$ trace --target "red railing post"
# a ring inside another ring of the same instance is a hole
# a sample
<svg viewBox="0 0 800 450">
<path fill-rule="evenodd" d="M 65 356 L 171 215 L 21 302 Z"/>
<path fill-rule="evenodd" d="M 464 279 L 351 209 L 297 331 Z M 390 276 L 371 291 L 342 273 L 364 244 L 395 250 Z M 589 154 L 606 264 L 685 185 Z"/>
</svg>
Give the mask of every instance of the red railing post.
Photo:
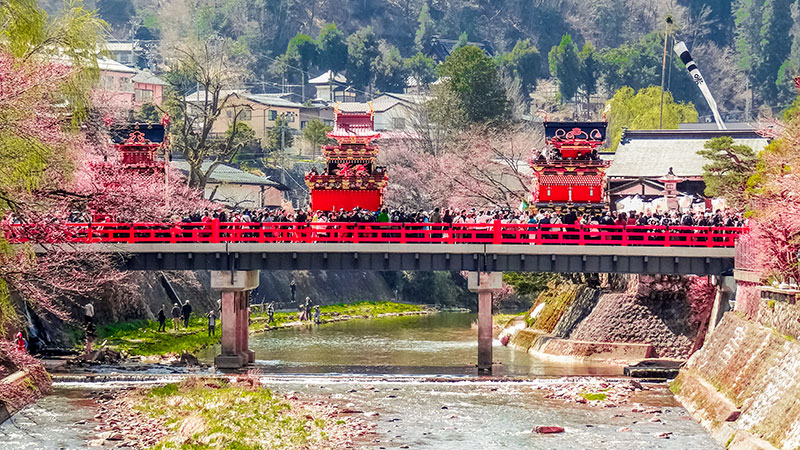
<svg viewBox="0 0 800 450">
<path fill-rule="evenodd" d="M 493 223 L 493 241 L 492 239 L 493 244 L 501 244 L 502 240 L 501 227 L 502 224 L 500 220 L 495 220 Z"/>
<path fill-rule="evenodd" d="M 213 243 L 219 243 L 220 241 L 220 222 L 218 218 L 214 218 L 211 223 L 211 232 L 210 241 Z"/>
</svg>

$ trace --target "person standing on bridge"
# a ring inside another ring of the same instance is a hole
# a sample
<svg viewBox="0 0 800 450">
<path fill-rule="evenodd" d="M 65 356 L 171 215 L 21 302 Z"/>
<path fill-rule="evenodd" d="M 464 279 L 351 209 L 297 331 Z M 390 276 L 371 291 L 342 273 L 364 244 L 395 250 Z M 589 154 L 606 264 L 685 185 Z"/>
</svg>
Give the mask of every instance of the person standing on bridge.
<svg viewBox="0 0 800 450">
<path fill-rule="evenodd" d="M 189 302 L 189 300 L 187 300 L 183 306 L 182 311 L 182 315 L 184 322 L 184 328 L 188 328 L 189 324 L 190 316 L 192 311 L 192 307 Z"/>
<path fill-rule="evenodd" d="M 159 323 L 158 332 L 164 332 L 165 330 L 165 325 L 166 319 L 165 308 L 163 304 L 162 304 L 160 309 L 157 315 L 157 318 Z"/>
</svg>

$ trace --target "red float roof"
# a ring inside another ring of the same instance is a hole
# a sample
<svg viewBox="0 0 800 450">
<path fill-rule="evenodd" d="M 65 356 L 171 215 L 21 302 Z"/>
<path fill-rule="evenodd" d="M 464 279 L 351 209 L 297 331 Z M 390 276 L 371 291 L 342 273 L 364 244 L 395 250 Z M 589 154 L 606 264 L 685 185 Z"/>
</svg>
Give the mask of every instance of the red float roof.
<svg viewBox="0 0 800 450">
<path fill-rule="evenodd" d="M 338 106 L 335 111 L 336 117 L 335 125 L 333 130 L 327 134 L 330 138 L 335 139 L 340 143 L 367 143 L 380 137 L 380 133 L 374 132 L 374 121 L 373 112 L 371 108 L 367 111 L 341 111 Z"/>
</svg>

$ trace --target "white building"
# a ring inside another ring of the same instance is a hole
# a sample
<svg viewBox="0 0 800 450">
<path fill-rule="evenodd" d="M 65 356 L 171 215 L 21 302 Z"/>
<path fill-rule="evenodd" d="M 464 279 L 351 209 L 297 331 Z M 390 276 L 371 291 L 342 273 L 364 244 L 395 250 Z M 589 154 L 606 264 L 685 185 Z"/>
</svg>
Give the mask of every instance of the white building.
<svg viewBox="0 0 800 450">
<path fill-rule="evenodd" d="M 316 88 L 316 97 L 327 102 L 350 102 L 355 101 L 356 95 L 354 91 L 348 87 L 346 77 L 338 73 L 334 74 L 330 70 L 322 74 L 309 80 L 308 83 Z"/>
<path fill-rule="evenodd" d="M 204 197 L 209 200 L 244 209 L 270 207 L 281 207 L 283 199 L 282 191 L 288 188 L 272 180 L 268 177 L 255 175 L 227 165 L 222 164 L 216 167 L 207 181 L 204 193 Z M 182 160 L 175 160 L 170 162 L 171 166 L 188 176 L 189 166 L 187 162 Z M 209 168 L 211 161 L 205 161 L 202 166 L 203 173 Z"/>
</svg>

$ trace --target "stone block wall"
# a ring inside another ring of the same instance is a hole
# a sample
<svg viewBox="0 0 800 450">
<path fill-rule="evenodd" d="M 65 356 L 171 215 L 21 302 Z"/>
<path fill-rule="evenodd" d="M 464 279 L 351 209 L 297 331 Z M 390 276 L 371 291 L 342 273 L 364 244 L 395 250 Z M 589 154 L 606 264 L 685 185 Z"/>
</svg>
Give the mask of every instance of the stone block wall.
<svg viewBox="0 0 800 450">
<path fill-rule="evenodd" d="M 729 449 L 735 450 L 749 448 L 747 443 L 762 440 L 781 450 L 795 450 L 800 447 L 800 343 L 735 313 L 727 313 L 702 348 L 691 357 L 672 386 L 679 399 L 722 445 L 730 444 Z"/>
</svg>

